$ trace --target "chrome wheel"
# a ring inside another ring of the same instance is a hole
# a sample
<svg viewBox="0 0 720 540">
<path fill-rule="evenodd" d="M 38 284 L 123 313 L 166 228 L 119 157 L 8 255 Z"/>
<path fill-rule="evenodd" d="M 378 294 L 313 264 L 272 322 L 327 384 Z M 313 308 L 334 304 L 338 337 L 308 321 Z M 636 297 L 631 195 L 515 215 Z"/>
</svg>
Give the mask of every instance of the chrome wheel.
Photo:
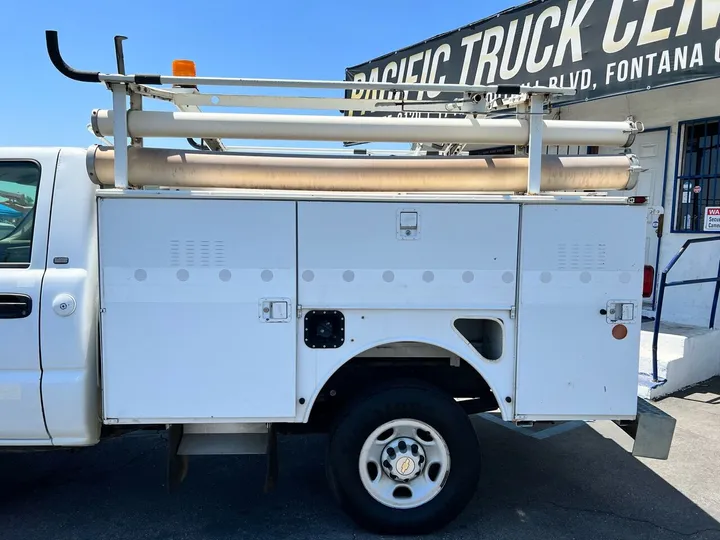
<svg viewBox="0 0 720 540">
<path fill-rule="evenodd" d="M 359 459 L 359 472 L 364 487 L 375 500 L 390 508 L 403 509 L 415 508 L 424 504 L 435 498 L 445 485 L 450 468 L 450 457 L 447 444 L 437 431 L 425 423 L 410 419 L 399 419 L 385 423 L 370 434 L 363 444 Z"/>
</svg>

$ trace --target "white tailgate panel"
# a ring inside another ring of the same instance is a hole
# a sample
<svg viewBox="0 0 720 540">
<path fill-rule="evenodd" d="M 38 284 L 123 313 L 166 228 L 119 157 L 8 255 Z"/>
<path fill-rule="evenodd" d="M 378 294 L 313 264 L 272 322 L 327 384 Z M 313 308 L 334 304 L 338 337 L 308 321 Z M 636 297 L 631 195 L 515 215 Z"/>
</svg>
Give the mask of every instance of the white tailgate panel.
<svg viewBox="0 0 720 540">
<path fill-rule="evenodd" d="M 134 422 L 144 419 L 191 419 L 286 418 L 295 416 L 295 352 L 296 324 L 293 316 L 296 304 L 296 204 L 284 201 L 100 199 L 99 213 L 102 280 L 102 361 L 105 417 Z M 259 318 L 261 298 L 288 299 L 289 321 L 266 323 Z"/>
<path fill-rule="evenodd" d="M 522 220 L 520 300 L 518 311 L 518 356 L 516 414 L 528 419 L 579 417 L 589 419 L 606 416 L 633 416 L 636 410 L 645 236 L 646 208 L 641 206 L 542 206 L 524 207 Z M 600 312 L 610 300 L 633 301 L 637 305 L 634 321 L 626 324 L 629 333 L 625 339 L 617 340 L 612 335 L 613 326 Z"/>
<path fill-rule="evenodd" d="M 303 308 L 460 308 L 509 309 L 515 301 L 519 205 L 509 204 L 450 204 L 436 203 L 414 204 L 354 202 L 300 202 L 298 206 L 299 248 L 299 298 Z M 417 238 L 401 240 L 402 232 L 398 230 L 400 213 L 416 213 L 418 220 Z"/>
</svg>

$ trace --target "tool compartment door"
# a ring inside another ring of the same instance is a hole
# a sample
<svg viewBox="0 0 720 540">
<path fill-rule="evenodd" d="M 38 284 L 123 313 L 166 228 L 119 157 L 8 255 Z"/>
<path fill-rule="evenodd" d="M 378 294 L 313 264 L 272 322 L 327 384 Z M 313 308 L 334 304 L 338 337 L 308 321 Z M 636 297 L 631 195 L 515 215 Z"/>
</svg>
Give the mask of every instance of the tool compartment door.
<svg viewBox="0 0 720 540">
<path fill-rule="evenodd" d="M 584 419 L 632 417 L 636 411 L 645 237 L 646 207 L 623 205 L 526 205 L 522 212 L 521 262 L 518 320 L 518 357 L 516 387 L 516 418 L 525 420 Z M 621 322 L 627 329 L 627 336 L 619 340 L 612 334 L 616 325 L 603 311 L 614 301 L 633 305 L 632 313 L 627 309 L 628 320 Z"/>
<path fill-rule="evenodd" d="M 288 201 L 265 201 L 129 198 L 99 198 L 102 328 L 102 373 L 105 416 L 121 423 L 238 420 L 291 418 L 295 416 L 296 203 Z"/>
</svg>

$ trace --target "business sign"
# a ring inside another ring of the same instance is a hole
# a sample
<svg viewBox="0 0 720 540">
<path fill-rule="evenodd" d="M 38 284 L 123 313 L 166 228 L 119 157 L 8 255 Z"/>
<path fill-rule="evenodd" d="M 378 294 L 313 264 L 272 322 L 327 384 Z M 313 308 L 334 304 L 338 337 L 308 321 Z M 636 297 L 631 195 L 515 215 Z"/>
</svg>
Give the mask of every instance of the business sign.
<svg viewBox="0 0 720 540">
<path fill-rule="evenodd" d="M 720 232 L 720 207 L 706 207 L 705 216 L 704 227 L 704 231 L 709 232 Z"/>
<path fill-rule="evenodd" d="M 346 80 L 365 81 L 496 85 L 500 84 L 574 87 L 578 91 L 575 96 L 560 98 L 567 103 L 617 95 L 720 76 L 720 0 L 535 0 L 472 24 L 346 70 Z M 406 99 L 433 100 L 456 99 L 457 95 L 443 95 L 436 92 L 413 92 L 406 95 Z M 347 97 L 390 99 L 390 92 L 347 91 Z M 426 116 L 427 113 L 372 113 L 365 114 Z"/>
</svg>

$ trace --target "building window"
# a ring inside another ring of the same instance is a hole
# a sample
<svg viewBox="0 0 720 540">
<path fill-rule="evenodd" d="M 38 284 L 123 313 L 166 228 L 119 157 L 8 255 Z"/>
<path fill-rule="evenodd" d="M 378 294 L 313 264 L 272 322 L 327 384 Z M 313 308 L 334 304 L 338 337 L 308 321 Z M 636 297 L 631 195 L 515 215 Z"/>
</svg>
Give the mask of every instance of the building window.
<svg viewBox="0 0 720 540">
<path fill-rule="evenodd" d="M 720 206 L 720 139 L 719 134 L 720 118 L 690 121 L 680 124 L 680 142 L 679 162 L 677 167 L 675 229 L 679 232 L 703 232 L 707 207 Z"/>
</svg>

